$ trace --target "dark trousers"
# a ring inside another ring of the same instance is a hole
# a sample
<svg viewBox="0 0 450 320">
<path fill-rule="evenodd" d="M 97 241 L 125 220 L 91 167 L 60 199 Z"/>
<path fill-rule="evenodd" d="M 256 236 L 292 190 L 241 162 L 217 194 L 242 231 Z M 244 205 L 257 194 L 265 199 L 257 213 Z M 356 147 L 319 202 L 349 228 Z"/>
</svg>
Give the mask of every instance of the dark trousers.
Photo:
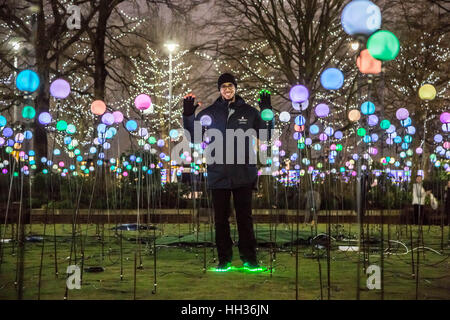
<svg viewBox="0 0 450 320">
<path fill-rule="evenodd" d="M 241 259 L 245 262 L 257 263 L 256 252 L 256 240 L 254 234 L 252 216 L 252 187 L 245 187 L 233 189 L 212 189 L 212 199 L 215 217 L 216 242 L 219 260 L 220 263 L 232 262 L 232 247 L 233 243 L 231 238 L 229 221 L 230 213 L 230 203 L 231 193 L 233 193 L 233 199 L 236 215 L 239 238 L 238 246 Z"/>
<path fill-rule="evenodd" d="M 416 225 L 423 224 L 424 208 L 424 206 L 422 205 L 414 204 L 413 207 L 414 207 L 413 224 Z"/>
</svg>

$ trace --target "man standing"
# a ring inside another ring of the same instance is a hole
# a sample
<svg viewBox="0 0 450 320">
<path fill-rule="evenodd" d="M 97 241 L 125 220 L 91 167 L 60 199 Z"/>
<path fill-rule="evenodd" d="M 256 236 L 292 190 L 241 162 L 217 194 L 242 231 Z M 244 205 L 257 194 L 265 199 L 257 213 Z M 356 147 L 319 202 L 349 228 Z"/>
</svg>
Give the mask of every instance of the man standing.
<svg viewBox="0 0 450 320">
<path fill-rule="evenodd" d="M 222 135 L 222 147 L 213 154 L 216 158 L 213 163 L 208 162 L 207 172 L 208 180 L 208 187 L 212 192 L 212 200 L 215 217 L 216 240 L 219 262 L 217 270 L 225 271 L 231 268 L 232 254 L 232 242 L 229 223 L 231 193 L 233 195 L 239 238 L 238 244 L 240 256 L 245 268 L 252 270 L 261 270 L 257 260 L 256 249 L 256 242 L 254 234 L 252 216 L 252 191 L 256 187 L 258 170 L 256 166 L 250 159 L 257 159 L 251 144 L 253 137 L 245 137 L 245 150 L 237 150 L 236 136 L 232 136 L 233 142 L 227 144 L 227 131 L 239 136 L 239 132 L 249 132 L 252 128 L 258 137 L 260 129 L 270 129 L 272 125 L 262 120 L 260 111 L 249 105 L 237 94 L 237 82 L 234 76 L 228 73 L 223 73 L 218 80 L 218 89 L 221 95 L 212 105 L 196 113 L 198 105 L 194 105 L 195 96 L 190 94 L 184 98 L 183 120 L 184 128 L 190 133 L 191 141 L 198 143 L 195 139 L 199 136 L 194 133 L 195 122 L 203 117 L 208 116 L 211 122 L 207 124 L 208 129 L 217 129 Z M 261 111 L 265 109 L 272 109 L 269 94 L 264 93 L 260 97 L 260 105 Z M 223 151 L 222 157 L 218 156 Z M 211 139 L 211 145 L 215 140 Z"/>
<path fill-rule="evenodd" d="M 412 202 L 414 209 L 413 224 L 420 224 L 421 221 L 423 221 L 424 208 L 425 200 L 426 196 L 431 192 L 429 191 L 425 191 L 422 184 L 422 176 L 418 175 L 416 179 L 416 183 L 413 184 L 413 188 L 412 192 L 413 194 L 413 198 Z"/>
</svg>

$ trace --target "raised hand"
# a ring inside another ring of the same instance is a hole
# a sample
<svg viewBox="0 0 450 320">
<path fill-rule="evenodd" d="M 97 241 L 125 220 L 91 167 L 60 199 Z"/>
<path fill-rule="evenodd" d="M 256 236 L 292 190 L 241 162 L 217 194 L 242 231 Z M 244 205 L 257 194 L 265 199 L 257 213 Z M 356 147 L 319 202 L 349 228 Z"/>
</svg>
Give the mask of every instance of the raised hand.
<svg viewBox="0 0 450 320">
<path fill-rule="evenodd" d="M 265 109 L 272 109 L 271 102 L 271 95 L 270 91 L 264 89 L 259 92 L 259 99 L 258 99 L 260 110 L 262 111 Z"/>
<path fill-rule="evenodd" d="M 198 104 L 195 105 L 195 95 L 191 93 L 190 93 L 184 97 L 183 106 L 183 115 L 185 116 L 189 116 L 193 114 L 198 106 L 200 105 Z"/>
</svg>

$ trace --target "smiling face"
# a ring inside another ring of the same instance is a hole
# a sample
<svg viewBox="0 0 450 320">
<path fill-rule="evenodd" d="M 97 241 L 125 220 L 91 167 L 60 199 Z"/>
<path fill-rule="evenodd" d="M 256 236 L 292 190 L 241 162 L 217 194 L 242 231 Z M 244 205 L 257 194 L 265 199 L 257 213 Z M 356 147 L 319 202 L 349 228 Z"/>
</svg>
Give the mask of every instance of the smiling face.
<svg viewBox="0 0 450 320">
<path fill-rule="evenodd" d="M 233 83 L 227 82 L 228 83 L 223 83 L 220 88 L 220 92 L 223 99 L 227 100 L 231 100 L 234 98 L 236 91 L 236 89 Z"/>
</svg>

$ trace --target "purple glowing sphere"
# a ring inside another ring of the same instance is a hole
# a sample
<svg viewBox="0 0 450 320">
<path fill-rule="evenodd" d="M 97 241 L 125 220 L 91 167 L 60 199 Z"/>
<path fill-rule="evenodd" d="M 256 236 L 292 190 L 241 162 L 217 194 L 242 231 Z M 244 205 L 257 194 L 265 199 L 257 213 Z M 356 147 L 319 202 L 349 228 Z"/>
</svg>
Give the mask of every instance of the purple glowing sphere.
<svg viewBox="0 0 450 320">
<path fill-rule="evenodd" d="M 328 116 L 330 110 L 329 109 L 328 105 L 321 103 L 322 104 L 318 104 L 315 109 L 315 112 L 318 117 L 324 117 Z"/>
<path fill-rule="evenodd" d="M 396 118 L 399 120 L 404 120 L 408 118 L 409 116 L 409 111 L 407 109 L 403 108 L 399 108 L 396 112 Z"/>
<path fill-rule="evenodd" d="M 303 102 L 309 99 L 309 94 L 308 90 L 305 86 L 301 85 L 296 85 L 292 87 L 289 93 L 290 98 L 292 102 L 302 103 Z"/>
<path fill-rule="evenodd" d="M 114 118 L 114 123 L 120 123 L 122 122 L 124 118 L 122 112 L 118 111 L 115 111 L 112 113 Z"/>
<path fill-rule="evenodd" d="M 101 119 L 102 123 L 106 125 L 110 125 L 114 124 L 115 120 L 114 115 L 111 113 L 107 113 L 103 114 L 103 115 Z"/>
<path fill-rule="evenodd" d="M 200 118 L 200 122 L 202 126 L 210 126 L 212 124 L 212 120 L 210 116 L 208 115 L 204 115 Z"/>
<path fill-rule="evenodd" d="M 377 116 L 375 115 L 370 115 L 368 118 L 368 125 L 371 126 L 375 126 L 377 125 L 379 120 Z"/>
<path fill-rule="evenodd" d="M 62 79 L 57 79 L 51 83 L 50 88 L 50 94 L 55 98 L 60 99 L 64 99 L 68 97 L 71 91 L 70 84 L 66 80 Z"/>
</svg>

